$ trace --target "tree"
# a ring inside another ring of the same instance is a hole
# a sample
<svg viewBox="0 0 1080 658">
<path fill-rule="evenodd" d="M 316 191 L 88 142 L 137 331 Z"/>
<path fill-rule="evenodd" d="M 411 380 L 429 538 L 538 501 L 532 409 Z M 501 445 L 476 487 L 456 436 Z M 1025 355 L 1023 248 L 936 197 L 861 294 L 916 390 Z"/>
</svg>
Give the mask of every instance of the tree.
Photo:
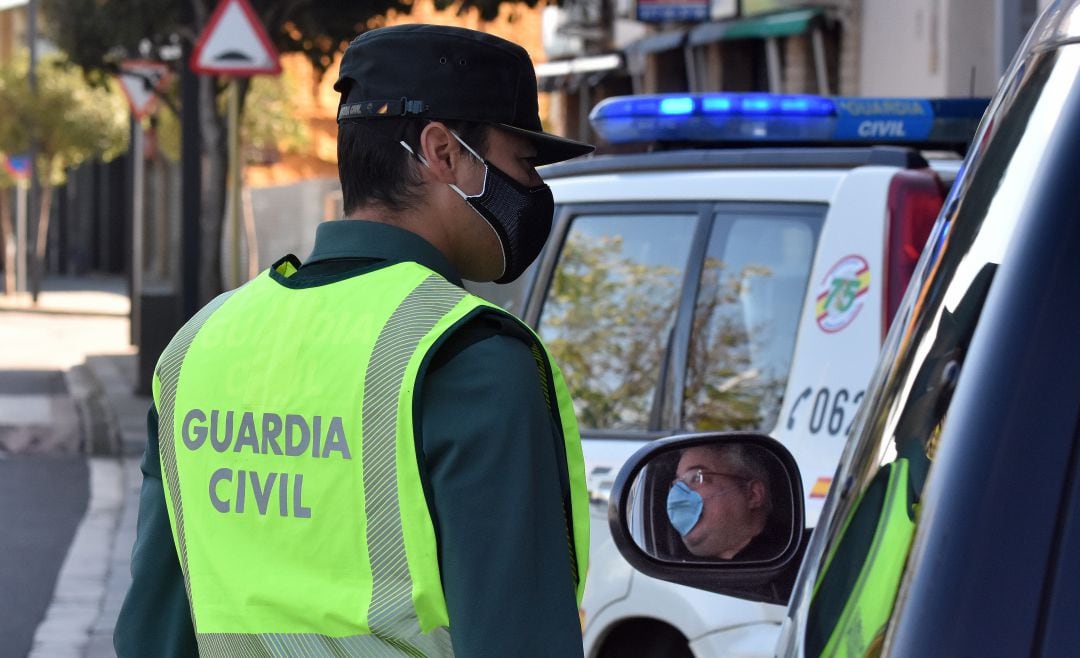
<svg viewBox="0 0 1080 658">
<path fill-rule="evenodd" d="M 259 108 L 259 112 L 249 112 L 243 116 L 241 126 L 241 142 L 248 150 L 298 153 L 311 143 L 311 137 L 307 123 L 297 118 L 293 104 L 295 95 L 306 91 L 286 72 L 279 76 L 263 76 L 252 79 L 247 98 L 248 103 Z"/>
<path fill-rule="evenodd" d="M 767 342 L 777 328 L 747 325 L 742 299 L 756 281 L 770 279 L 775 274 L 767 267 L 755 264 L 731 271 L 723 261 L 711 257 L 706 259 L 699 287 L 693 323 L 684 397 L 684 423 L 687 429 L 698 431 L 767 430 L 765 419 L 779 410 L 787 375 L 786 365 L 778 371 L 776 365 L 759 356 L 767 351 Z"/>
<path fill-rule="evenodd" d="M 582 231 L 565 242 L 541 319 L 540 332 L 572 391 L 577 416 L 583 428 L 640 429 L 648 428 L 656 391 L 668 354 L 683 278 L 680 268 L 660 264 L 650 265 L 625 255 L 621 236 L 591 236 Z M 777 363 L 771 357 L 777 333 L 788 335 L 783 327 L 771 327 L 747 317 L 744 298 L 755 294 L 754 287 L 772 278 L 774 273 L 762 264 L 731 268 L 716 258 L 706 258 L 698 289 L 688 353 L 682 411 L 684 427 L 694 430 L 766 430 L 778 411 L 787 379 L 788 363 Z"/>
<path fill-rule="evenodd" d="M 292 103 L 297 94 L 306 93 L 300 83 L 286 72 L 279 76 L 261 76 L 253 79 L 248 95 L 247 103 L 260 107 L 260 112 L 248 112 L 241 119 L 241 141 L 248 153 L 275 151 L 282 153 L 299 153 L 311 144 L 311 136 L 308 124 L 296 115 L 292 107 Z M 181 158 L 181 129 L 179 117 L 172 109 L 158 112 L 150 117 L 150 125 L 158 148 L 165 158 L 174 162 Z M 178 103 L 174 88 L 167 88 L 163 92 L 168 100 L 166 104 L 171 107 Z M 246 156 L 249 162 L 261 161 L 256 157 Z"/>
<path fill-rule="evenodd" d="M 661 370 L 668 338 L 675 318 L 681 274 L 676 268 L 664 265 L 647 265 L 623 254 L 621 236 L 591 236 L 580 234 L 565 244 L 541 321 L 541 331 L 548 347 L 570 386 L 578 418 L 583 428 L 638 429 L 648 427 L 657 379 Z"/>
<path fill-rule="evenodd" d="M 108 160 L 127 148 L 126 106 L 123 98 L 108 85 L 90 85 L 78 69 L 61 57 L 42 60 L 37 67 L 37 89 L 31 91 L 26 60 L 0 70 L 0 115 L 6 118 L 0 125 L 0 151 L 11 153 L 27 152 L 33 143 L 37 153 L 36 166 L 40 183 L 37 226 L 31 282 L 32 297 L 37 299 L 47 243 L 53 187 L 64 182 L 66 170 L 98 155 Z"/>
<path fill-rule="evenodd" d="M 192 43 L 207 22 L 215 0 L 190 0 L 194 20 L 183 20 L 179 4 L 155 0 L 41 0 L 47 35 L 93 78 L 117 71 L 121 60 L 128 57 L 159 57 L 183 42 Z M 277 49 L 283 53 L 302 52 L 321 75 L 332 65 L 335 57 L 355 35 L 374 25 L 379 17 L 392 10 L 408 14 L 413 0 L 250 0 Z M 227 86 L 222 79 L 208 76 L 200 79 L 200 118 L 203 160 L 203 193 L 200 223 L 202 236 L 199 298 L 206 302 L 221 290 L 220 245 L 225 206 L 226 157 L 226 118 L 218 98 Z M 460 13 L 475 9 L 487 21 L 497 16 L 502 0 L 433 0 L 441 10 L 455 5 Z M 248 79 L 241 79 L 241 110 L 249 88 Z M 538 0 L 523 0 L 529 6 L 535 6 Z"/>
</svg>

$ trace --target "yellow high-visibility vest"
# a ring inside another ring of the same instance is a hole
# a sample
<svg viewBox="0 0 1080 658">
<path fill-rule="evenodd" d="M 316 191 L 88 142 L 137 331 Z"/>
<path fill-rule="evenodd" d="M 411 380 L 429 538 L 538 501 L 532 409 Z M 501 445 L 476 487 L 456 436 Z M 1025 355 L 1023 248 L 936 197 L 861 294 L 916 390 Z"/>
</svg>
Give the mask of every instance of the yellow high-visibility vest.
<svg viewBox="0 0 1080 658">
<path fill-rule="evenodd" d="M 446 334 L 477 312 L 506 313 L 416 263 L 401 263 L 325 285 L 293 288 L 278 282 L 296 271 L 292 263 L 284 260 L 275 272 L 266 272 L 236 291 L 218 297 L 181 328 L 160 358 L 152 386 L 159 417 L 159 448 L 168 512 L 201 654 L 208 655 L 452 655 L 449 618 L 440 577 L 435 533 L 418 466 L 412 413 L 422 366 Z M 567 526 L 568 564 L 580 605 L 588 556 L 588 508 L 582 452 L 572 404 L 562 376 L 538 338 L 530 332 L 538 371 L 553 415 L 561 424 L 570 492 Z"/>
<path fill-rule="evenodd" d="M 892 614 L 916 525 L 911 516 L 909 496 L 909 461 L 905 458 L 897 458 L 889 467 L 884 499 L 868 552 L 859 568 L 858 575 L 852 591 L 845 602 L 821 655 L 838 658 L 862 658 L 879 655 L 890 618 Z M 835 547 L 815 587 L 815 596 L 830 568 L 835 553 Z M 848 525 L 862 504 L 861 500 L 847 520 Z"/>
</svg>

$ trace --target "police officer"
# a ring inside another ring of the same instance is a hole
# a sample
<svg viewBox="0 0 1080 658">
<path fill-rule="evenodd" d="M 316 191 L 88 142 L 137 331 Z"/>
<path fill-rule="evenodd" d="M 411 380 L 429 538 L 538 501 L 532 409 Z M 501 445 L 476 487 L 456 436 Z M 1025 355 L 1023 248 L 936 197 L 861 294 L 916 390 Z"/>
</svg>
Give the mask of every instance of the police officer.
<svg viewBox="0 0 1080 658">
<path fill-rule="evenodd" d="M 249 283 L 212 301 L 179 331 L 157 365 L 131 584 L 113 636 L 118 655 L 355 655 L 568 656 L 582 653 L 578 614 L 588 553 L 587 502 L 580 442 L 565 383 L 538 337 L 511 315 L 463 291 L 462 280 L 512 282 L 535 259 L 549 233 L 554 202 L 534 167 L 589 153 L 593 147 L 542 132 L 538 115 L 535 73 L 523 48 L 484 33 L 450 27 L 407 25 L 365 32 L 346 49 L 335 89 L 340 92 L 338 151 L 346 219 L 319 225 L 313 251 L 304 263 L 288 255 Z"/>
</svg>

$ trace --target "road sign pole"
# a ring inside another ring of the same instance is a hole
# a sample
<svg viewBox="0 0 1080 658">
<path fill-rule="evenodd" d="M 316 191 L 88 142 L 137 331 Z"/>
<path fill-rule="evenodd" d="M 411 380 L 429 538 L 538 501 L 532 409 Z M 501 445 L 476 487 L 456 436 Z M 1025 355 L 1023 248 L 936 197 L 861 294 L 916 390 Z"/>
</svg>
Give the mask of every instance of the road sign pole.
<svg viewBox="0 0 1080 658">
<path fill-rule="evenodd" d="M 27 235 L 28 198 L 29 188 L 26 181 L 19 181 L 17 186 L 16 207 L 16 292 L 26 293 L 28 289 L 27 272 L 27 248 L 28 244 Z"/>
<path fill-rule="evenodd" d="M 228 113 L 229 184 L 229 216 L 231 227 L 231 278 L 230 287 L 238 287 L 242 283 L 240 262 L 242 221 L 241 206 L 241 196 L 242 176 L 239 131 L 239 79 L 233 76 L 229 84 Z"/>
<path fill-rule="evenodd" d="M 144 143 L 145 135 L 141 121 L 133 116 L 133 142 L 132 147 L 133 159 L 133 202 L 132 225 L 131 278 L 131 310 L 132 314 L 131 331 L 131 343 L 139 346 L 141 338 L 141 302 L 143 286 L 144 212 L 144 176 L 145 170 Z"/>
<path fill-rule="evenodd" d="M 26 213 L 33 225 L 35 236 L 40 229 L 39 207 L 42 202 L 40 191 L 39 171 L 37 165 L 39 143 L 35 139 L 31 139 L 29 147 L 29 188 L 26 205 Z M 29 49 L 29 58 L 28 81 L 31 95 L 37 96 L 37 75 L 36 68 L 38 63 L 37 24 L 37 0 L 30 0 L 27 5 L 27 34 Z M 44 267 L 44 263 L 35 258 L 32 263 L 33 269 L 33 281 L 26 280 L 25 286 L 31 293 L 33 300 L 36 304 Z M 27 235 L 23 243 L 22 257 L 26 259 L 28 250 L 33 243 Z M 52 172 L 46 172 L 47 176 Z"/>
<path fill-rule="evenodd" d="M 201 250 L 201 230 L 200 221 L 202 188 L 201 183 L 202 172 L 200 143 L 201 135 L 198 113 L 199 109 L 199 85 L 197 75 L 189 68 L 190 46 L 185 44 L 185 54 L 181 79 L 181 165 L 182 218 L 181 241 L 182 246 L 181 275 L 182 318 L 186 320 L 194 315 L 200 307 L 199 286 L 199 275 L 202 261 Z M 189 12 L 191 3 L 183 3 Z"/>
</svg>

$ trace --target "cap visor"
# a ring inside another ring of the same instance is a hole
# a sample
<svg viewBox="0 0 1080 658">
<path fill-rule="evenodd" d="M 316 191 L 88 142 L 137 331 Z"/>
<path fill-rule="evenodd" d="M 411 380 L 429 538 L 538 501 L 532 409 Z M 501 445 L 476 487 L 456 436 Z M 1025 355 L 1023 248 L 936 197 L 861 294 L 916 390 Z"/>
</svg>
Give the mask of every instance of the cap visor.
<svg viewBox="0 0 1080 658">
<path fill-rule="evenodd" d="M 501 123 L 496 123 L 498 127 L 514 134 L 520 135 L 533 143 L 538 151 L 534 162 L 536 166 L 540 166 L 564 161 L 588 154 L 595 150 L 595 146 L 587 143 L 572 140 L 543 132 L 527 130 Z"/>
</svg>

